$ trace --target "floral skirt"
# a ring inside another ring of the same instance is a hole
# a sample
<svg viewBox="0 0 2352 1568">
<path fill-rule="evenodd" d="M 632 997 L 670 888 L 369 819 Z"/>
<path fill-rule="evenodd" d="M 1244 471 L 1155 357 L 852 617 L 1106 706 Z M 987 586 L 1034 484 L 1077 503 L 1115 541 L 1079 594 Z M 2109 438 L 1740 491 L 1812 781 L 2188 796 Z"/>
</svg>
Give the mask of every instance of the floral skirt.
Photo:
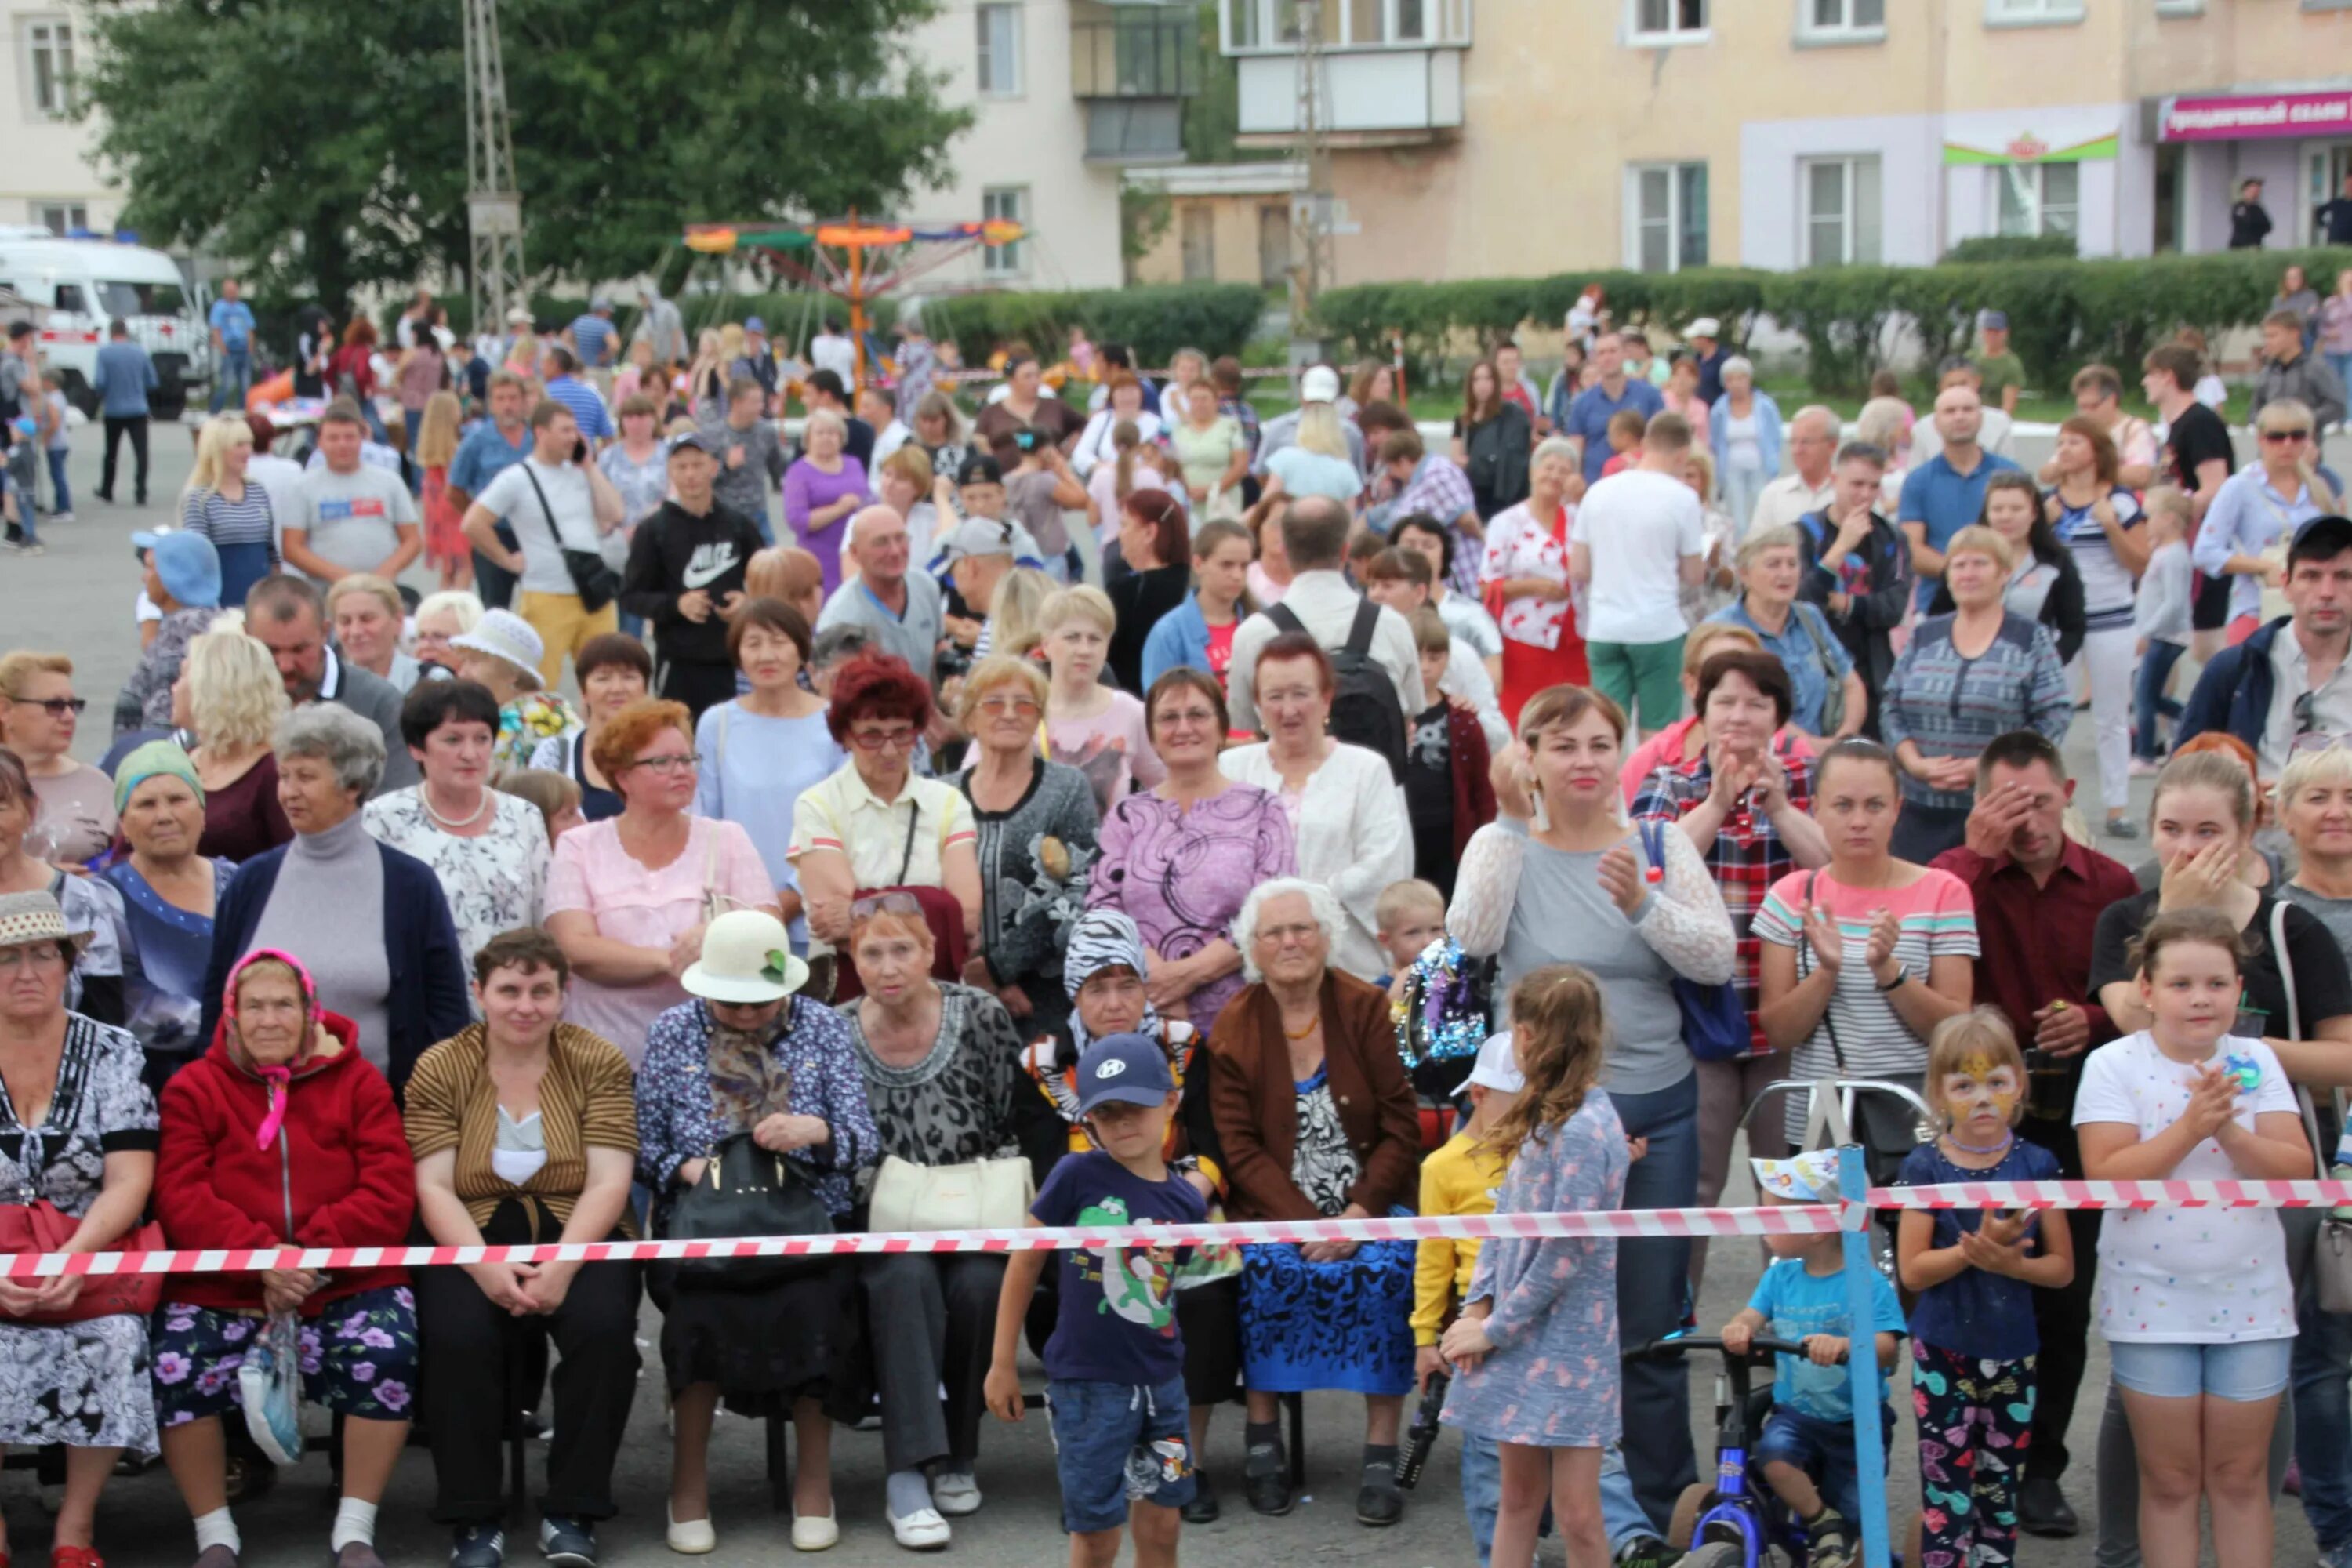
<svg viewBox="0 0 2352 1568">
<path fill-rule="evenodd" d="M 406 1285 L 358 1292 L 328 1303 L 318 1316 L 299 1324 L 300 1365 L 306 1398 L 348 1416 L 378 1421 L 405 1421 L 413 1416 L 420 1356 L 414 1295 Z M 240 1373 L 264 1320 L 256 1314 L 167 1302 L 152 1317 L 154 1408 L 161 1425 L 167 1427 L 241 1409 Z"/>
<path fill-rule="evenodd" d="M 1413 1387 L 1414 1347 L 1410 1324 L 1416 1245 L 1410 1241 L 1364 1243 L 1349 1260 L 1307 1263 L 1294 1244 L 1258 1245 L 1244 1248 L 1241 1310 L 1244 1383 L 1252 1392 L 1278 1393 L 1332 1390 L 1374 1394 L 1404 1394 Z"/>
<path fill-rule="evenodd" d="M 150 1391 L 148 1327 L 143 1317 L 121 1314 L 56 1325 L 0 1324 L 0 1443 L 124 1448 L 146 1458 L 157 1452 L 155 1416 Z"/>
</svg>

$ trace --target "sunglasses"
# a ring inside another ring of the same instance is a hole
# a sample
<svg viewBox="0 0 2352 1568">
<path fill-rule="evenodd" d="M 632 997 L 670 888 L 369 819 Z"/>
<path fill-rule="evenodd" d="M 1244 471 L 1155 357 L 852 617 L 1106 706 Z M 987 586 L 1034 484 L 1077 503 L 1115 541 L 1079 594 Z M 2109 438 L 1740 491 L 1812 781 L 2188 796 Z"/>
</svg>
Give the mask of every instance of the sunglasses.
<svg viewBox="0 0 2352 1568">
<path fill-rule="evenodd" d="M 24 705 L 45 709 L 52 719 L 61 719 L 68 714 L 80 715 L 89 706 L 88 700 L 78 698 L 56 698 L 42 700 L 14 700 Z"/>
<path fill-rule="evenodd" d="M 853 745 L 867 752 L 909 749 L 918 742 L 918 731 L 911 729 L 890 731 L 853 731 L 850 738 Z"/>
<path fill-rule="evenodd" d="M 2332 738 L 2314 735 L 2316 726 L 2315 694 L 2307 691 L 2296 697 L 2293 704 L 2292 714 L 2295 728 L 2294 749 L 2302 749 L 2305 740 L 2315 740 L 2326 741 Z"/>
<path fill-rule="evenodd" d="M 850 905 L 850 916 L 853 921 L 864 920 L 878 914 L 890 914 L 919 918 L 923 915 L 921 903 L 914 894 L 902 891 L 887 891 L 857 899 Z"/>
<path fill-rule="evenodd" d="M 2268 430 L 2261 432 L 2261 438 L 2263 442 L 2273 444 L 2288 444 L 2306 441 L 2312 437 L 2312 431 L 2306 427 L 2283 430 Z"/>
</svg>

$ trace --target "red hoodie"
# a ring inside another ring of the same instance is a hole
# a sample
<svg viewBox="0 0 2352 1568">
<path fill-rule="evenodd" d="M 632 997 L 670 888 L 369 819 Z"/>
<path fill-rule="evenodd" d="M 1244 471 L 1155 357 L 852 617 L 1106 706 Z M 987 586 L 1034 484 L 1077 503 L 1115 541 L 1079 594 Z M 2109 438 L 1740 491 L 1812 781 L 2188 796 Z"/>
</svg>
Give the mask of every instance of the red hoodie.
<svg viewBox="0 0 2352 1568">
<path fill-rule="evenodd" d="M 269 1103 L 268 1084 L 230 1055 L 225 1019 L 206 1054 L 172 1078 L 161 1100 L 162 1135 L 153 1199 L 155 1212 L 173 1248 L 245 1248 L 292 1244 L 312 1247 L 394 1246 L 406 1242 L 415 1205 L 415 1164 L 389 1086 L 381 1073 L 360 1056 L 353 1023 L 329 1012 L 323 1025 L 339 1048 L 313 1055 L 293 1072 L 282 1130 L 266 1149 L 256 1142 Z M 165 1299 L 230 1310 L 259 1310 L 263 1300 L 258 1273 L 173 1275 Z M 339 1269 L 303 1304 L 302 1316 L 314 1317 L 332 1300 L 407 1281 L 404 1268 Z"/>
</svg>

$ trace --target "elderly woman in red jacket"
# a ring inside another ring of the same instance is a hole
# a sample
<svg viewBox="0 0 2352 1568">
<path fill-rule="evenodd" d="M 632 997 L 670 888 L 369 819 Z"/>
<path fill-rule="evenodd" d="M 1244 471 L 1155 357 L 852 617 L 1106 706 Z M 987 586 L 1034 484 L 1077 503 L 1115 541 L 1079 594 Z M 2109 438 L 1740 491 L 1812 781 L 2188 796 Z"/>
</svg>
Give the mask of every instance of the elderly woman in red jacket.
<svg viewBox="0 0 2352 1568">
<path fill-rule="evenodd" d="M 415 1167 L 388 1083 L 360 1054 L 353 1024 L 320 1007 L 311 976 L 288 953 L 265 948 L 245 955 L 227 979 L 221 1022 L 207 1053 L 176 1075 L 163 1094 L 154 1211 L 174 1249 L 394 1246 L 405 1240 L 414 1210 Z M 306 1395 L 343 1415 L 342 1497 L 330 1534 L 333 1568 L 383 1568 L 373 1543 L 376 1509 L 406 1439 L 418 1377 L 415 1301 L 403 1269 L 206 1274 L 173 1278 L 151 1328 L 153 1392 L 163 1457 L 195 1520 L 199 1568 L 236 1568 L 240 1542 L 226 1503 L 224 1417 L 241 1421 L 240 1369 L 270 1317 L 289 1314 L 297 1321 Z"/>
</svg>

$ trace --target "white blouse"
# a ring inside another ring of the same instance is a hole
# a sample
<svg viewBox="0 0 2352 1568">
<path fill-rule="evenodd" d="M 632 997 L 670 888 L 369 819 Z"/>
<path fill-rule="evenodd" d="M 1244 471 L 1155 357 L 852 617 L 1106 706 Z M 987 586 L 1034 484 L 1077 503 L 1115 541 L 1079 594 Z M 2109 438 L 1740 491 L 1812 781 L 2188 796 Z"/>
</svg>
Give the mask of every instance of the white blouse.
<svg viewBox="0 0 2352 1568">
<path fill-rule="evenodd" d="M 1346 915 L 1341 938 L 1330 959 L 1337 967 L 1369 983 L 1388 973 L 1390 964 L 1377 940 L 1376 901 L 1383 889 L 1413 874 L 1413 847 L 1402 793 L 1383 756 L 1367 749 L 1335 742 L 1330 754 L 1300 791 L 1294 824 L 1298 876 L 1330 888 Z M 1286 787 L 1265 742 L 1228 749 L 1220 759 L 1221 771 L 1230 779 L 1260 787 L 1280 797 Z"/>
</svg>

